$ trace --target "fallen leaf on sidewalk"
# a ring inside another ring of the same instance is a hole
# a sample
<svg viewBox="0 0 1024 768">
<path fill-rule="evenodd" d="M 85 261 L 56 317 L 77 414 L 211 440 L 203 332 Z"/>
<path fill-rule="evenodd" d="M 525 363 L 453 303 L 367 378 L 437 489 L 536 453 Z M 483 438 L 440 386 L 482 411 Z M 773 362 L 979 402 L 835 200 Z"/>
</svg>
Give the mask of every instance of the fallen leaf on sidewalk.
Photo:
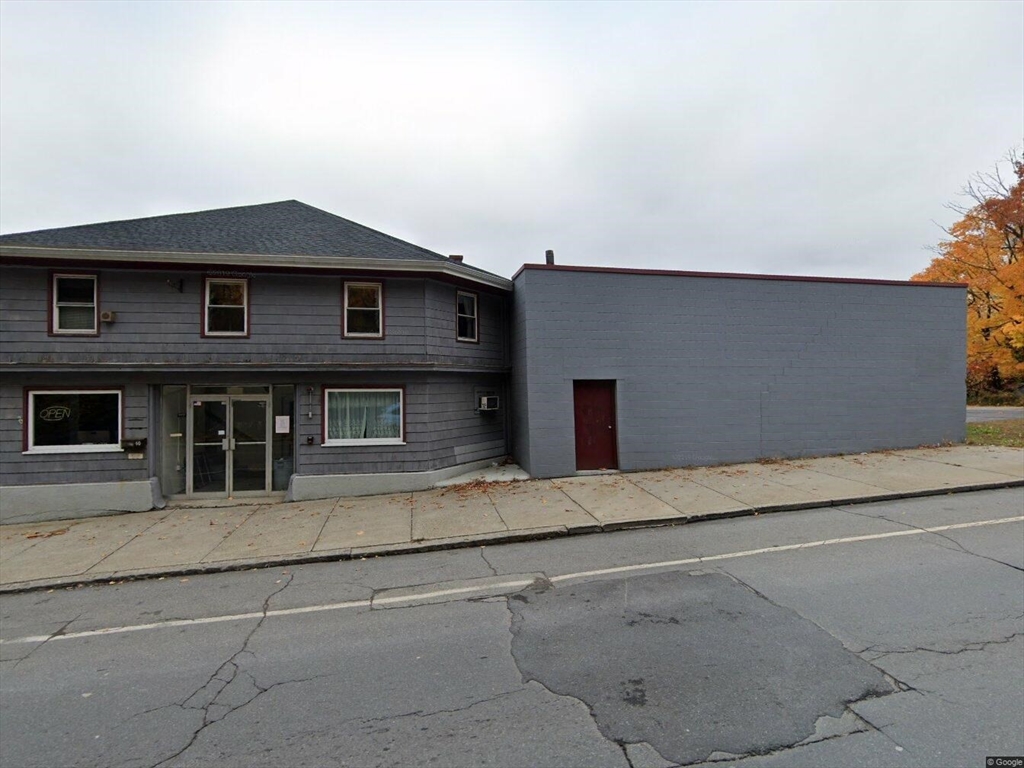
<svg viewBox="0 0 1024 768">
<path fill-rule="evenodd" d="M 65 534 L 70 528 L 64 528 L 46 532 L 35 532 L 30 534 L 26 534 L 25 538 L 29 539 L 42 538 L 46 538 Z"/>
</svg>

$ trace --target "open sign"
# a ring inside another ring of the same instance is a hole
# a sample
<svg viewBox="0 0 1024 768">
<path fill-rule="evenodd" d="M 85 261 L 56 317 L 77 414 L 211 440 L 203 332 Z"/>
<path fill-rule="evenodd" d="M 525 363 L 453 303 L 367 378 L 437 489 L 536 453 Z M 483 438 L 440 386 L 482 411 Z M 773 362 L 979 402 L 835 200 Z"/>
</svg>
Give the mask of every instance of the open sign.
<svg viewBox="0 0 1024 768">
<path fill-rule="evenodd" d="M 71 407 L 64 405 L 56 405 L 44 408 L 38 413 L 40 420 L 48 422 L 59 422 L 69 418 L 71 413 Z"/>
</svg>

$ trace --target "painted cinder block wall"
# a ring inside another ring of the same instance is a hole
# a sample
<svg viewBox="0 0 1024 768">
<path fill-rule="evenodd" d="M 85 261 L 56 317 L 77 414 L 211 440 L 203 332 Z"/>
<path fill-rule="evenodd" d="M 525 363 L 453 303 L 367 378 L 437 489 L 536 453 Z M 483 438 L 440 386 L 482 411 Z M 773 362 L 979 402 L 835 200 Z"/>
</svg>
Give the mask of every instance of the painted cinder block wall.
<svg viewBox="0 0 1024 768">
<path fill-rule="evenodd" d="M 920 284 L 696 275 L 527 265 L 515 276 L 512 317 L 513 453 L 520 464 L 535 477 L 567 476 L 575 472 L 573 379 L 615 380 L 619 468 L 626 470 L 739 462 L 761 458 L 827 455 L 962 441 L 965 437 L 965 287 Z"/>
</svg>

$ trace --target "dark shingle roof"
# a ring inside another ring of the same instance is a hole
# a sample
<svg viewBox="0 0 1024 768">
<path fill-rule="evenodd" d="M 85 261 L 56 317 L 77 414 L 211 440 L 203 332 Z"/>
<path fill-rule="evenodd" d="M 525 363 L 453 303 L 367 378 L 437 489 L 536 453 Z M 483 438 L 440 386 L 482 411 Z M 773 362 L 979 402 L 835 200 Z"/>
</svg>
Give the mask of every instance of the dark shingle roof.
<svg viewBox="0 0 1024 768">
<path fill-rule="evenodd" d="M 315 256 L 408 260 L 447 260 L 444 256 L 297 201 L 290 200 L 279 202 L 19 233 L 0 236 L 0 245 L 36 247 L 136 251 L 192 252 L 196 253 Z"/>
</svg>

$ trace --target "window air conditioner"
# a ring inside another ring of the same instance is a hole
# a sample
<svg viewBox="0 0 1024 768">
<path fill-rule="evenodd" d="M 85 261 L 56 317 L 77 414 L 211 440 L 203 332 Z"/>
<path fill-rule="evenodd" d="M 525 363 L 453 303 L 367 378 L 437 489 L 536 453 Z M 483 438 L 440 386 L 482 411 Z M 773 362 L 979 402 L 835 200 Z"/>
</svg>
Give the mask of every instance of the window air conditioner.
<svg viewBox="0 0 1024 768">
<path fill-rule="evenodd" d="M 498 396 L 481 396 L 479 402 L 479 406 L 478 410 L 483 411 L 496 411 L 499 407 L 499 400 Z"/>
</svg>

